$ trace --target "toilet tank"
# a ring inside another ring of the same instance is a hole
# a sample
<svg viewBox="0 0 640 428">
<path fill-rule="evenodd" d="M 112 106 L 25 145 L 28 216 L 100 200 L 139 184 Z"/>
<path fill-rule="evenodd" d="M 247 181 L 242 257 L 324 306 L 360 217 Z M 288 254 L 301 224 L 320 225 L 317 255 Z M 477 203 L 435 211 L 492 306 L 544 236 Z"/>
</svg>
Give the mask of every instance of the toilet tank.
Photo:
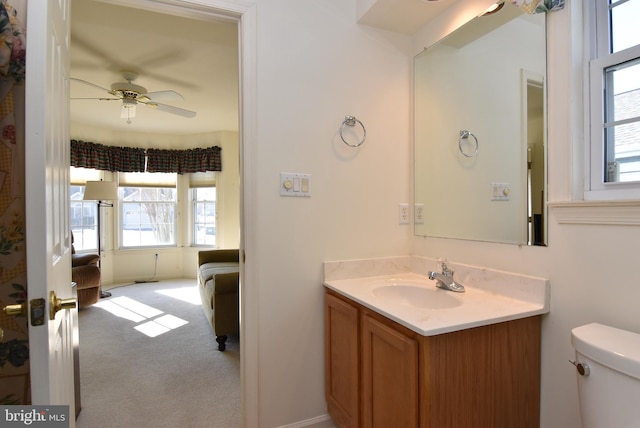
<svg viewBox="0 0 640 428">
<path fill-rule="evenodd" d="M 581 375 L 576 372 L 578 379 L 578 389 L 581 415 L 584 428 L 640 428 L 640 334 L 635 333 L 595 323 L 573 328 L 571 338 L 575 352 L 576 364 L 586 364 L 589 368 L 589 375 Z"/>
</svg>

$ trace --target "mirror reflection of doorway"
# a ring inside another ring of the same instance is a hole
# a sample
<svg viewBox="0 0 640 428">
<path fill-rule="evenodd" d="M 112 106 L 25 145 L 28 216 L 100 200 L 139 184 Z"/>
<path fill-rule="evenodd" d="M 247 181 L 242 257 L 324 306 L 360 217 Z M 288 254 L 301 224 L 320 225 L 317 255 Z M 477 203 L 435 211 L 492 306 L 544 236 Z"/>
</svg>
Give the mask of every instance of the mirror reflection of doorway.
<svg viewBox="0 0 640 428">
<path fill-rule="evenodd" d="M 526 125 L 527 175 L 528 199 L 527 203 L 528 245 L 547 245 L 544 234 L 545 208 L 545 152 L 544 87 L 543 77 L 527 74 L 525 91 L 526 97 Z"/>
</svg>

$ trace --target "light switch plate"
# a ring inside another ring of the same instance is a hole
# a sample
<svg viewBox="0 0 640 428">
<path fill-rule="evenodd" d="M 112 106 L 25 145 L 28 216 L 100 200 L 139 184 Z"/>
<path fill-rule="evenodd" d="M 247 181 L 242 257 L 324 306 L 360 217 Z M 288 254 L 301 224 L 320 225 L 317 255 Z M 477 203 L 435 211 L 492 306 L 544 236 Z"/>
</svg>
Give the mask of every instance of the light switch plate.
<svg viewBox="0 0 640 428">
<path fill-rule="evenodd" d="M 491 201 L 510 201 L 510 193 L 511 191 L 509 183 L 499 183 L 495 182 L 491 184 Z"/>
<path fill-rule="evenodd" d="M 311 197 L 311 174 L 280 172 L 280 196 L 301 197 Z"/>
</svg>

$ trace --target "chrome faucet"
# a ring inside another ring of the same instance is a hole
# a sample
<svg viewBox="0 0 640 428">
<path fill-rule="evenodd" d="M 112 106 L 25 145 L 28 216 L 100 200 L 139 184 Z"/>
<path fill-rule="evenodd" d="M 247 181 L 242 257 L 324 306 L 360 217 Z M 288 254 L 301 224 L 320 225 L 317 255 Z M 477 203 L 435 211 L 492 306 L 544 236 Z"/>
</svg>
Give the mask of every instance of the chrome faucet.
<svg viewBox="0 0 640 428">
<path fill-rule="evenodd" d="M 449 268 L 446 261 L 440 260 L 441 265 L 442 269 L 442 273 L 439 273 L 431 271 L 428 272 L 428 276 L 430 280 L 435 280 L 437 287 L 456 292 L 465 292 L 464 286 L 456 282 L 453 277 L 455 272 Z"/>
</svg>

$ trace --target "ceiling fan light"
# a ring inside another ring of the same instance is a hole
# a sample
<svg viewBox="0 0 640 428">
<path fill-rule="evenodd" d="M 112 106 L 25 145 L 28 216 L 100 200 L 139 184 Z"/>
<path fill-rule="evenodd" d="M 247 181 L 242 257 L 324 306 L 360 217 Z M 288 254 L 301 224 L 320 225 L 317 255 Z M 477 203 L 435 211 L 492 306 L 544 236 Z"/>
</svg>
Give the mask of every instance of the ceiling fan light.
<svg viewBox="0 0 640 428">
<path fill-rule="evenodd" d="M 136 107 L 135 103 L 131 104 L 126 104 L 123 99 L 123 104 L 121 110 L 120 118 L 122 119 L 126 119 L 127 123 L 131 123 L 131 119 L 135 117 L 136 115 Z"/>
</svg>

